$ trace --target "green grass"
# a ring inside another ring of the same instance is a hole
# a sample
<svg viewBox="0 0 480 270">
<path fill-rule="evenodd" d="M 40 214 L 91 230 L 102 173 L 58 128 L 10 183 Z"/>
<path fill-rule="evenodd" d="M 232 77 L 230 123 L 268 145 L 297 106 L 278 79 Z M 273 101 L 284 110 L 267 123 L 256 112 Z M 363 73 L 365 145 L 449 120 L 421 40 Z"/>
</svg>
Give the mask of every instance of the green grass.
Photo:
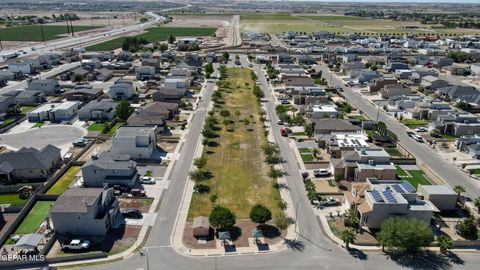
<svg viewBox="0 0 480 270">
<path fill-rule="evenodd" d="M 294 136 L 306 136 L 306 133 L 304 132 L 295 132 L 291 134 Z"/>
<path fill-rule="evenodd" d="M 307 154 L 301 153 L 302 160 L 305 162 L 310 162 L 314 161 L 314 158 L 313 154 L 309 154 L 311 153 Z"/>
<path fill-rule="evenodd" d="M 119 122 L 117 123 L 109 130 L 108 134 L 112 135 L 116 133 L 117 129 L 124 124 L 123 122 Z"/>
<path fill-rule="evenodd" d="M 311 153 L 314 151 L 312 149 L 308 148 L 300 148 L 298 149 L 300 153 Z"/>
<path fill-rule="evenodd" d="M 167 40 L 170 35 L 179 36 L 210 36 L 214 34 L 217 28 L 206 28 L 184 27 L 154 27 L 146 30 L 146 32 L 138 35 L 136 37 L 145 39 L 150 43 L 158 41 L 163 41 Z M 122 37 L 94 45 L 90 46 L 85 49 L 88 51 L 109 51 L 117 49 L 122 47 L 122 44 L 126 37 Z"/>
<path fill-rule="evenodd" d="M 0 28 L 0 36 L 3 41 L 42 41 L 42 34 L 40 25 L 29 25 L 27 26 L 22 26 L 7 28 Z M 68 34 L 66 26 L 56 25 L 43 25 L 43 30 L 46 41 L 61 38 L 63 34 Z M 92 29 L 92 26 L 74 26 L 74 32 L 83 31 Z"/>
<path fill-rule="evenodd" d="M 244 14 L 240 16 L 240 20 L 298 20 L 297 18 L 288 13 L 261 13 L 259 14 Z"/>
<path fill-rule="evenodd" d="M 144 176 L 151 177 L 153 174 L 154 173 L 150 170 L 148 170 L 144 175 Z"/>
<path fill-rule="evenodd" d="M 453 135 L 447 134 L 441 134 L 442 138 L 450 140 L 454 140 L 458 138 L 457 137 Z"/>
<path fill-rule="evenodd" d="M 396 174 L 403 180 L 407 181 L 411 184 L 416 188 L 417 188 L 419 184 L 426 185 L 431 185 L 430 181 L 427 179 L 423 171 L 421 170 L 404 170 L 399 166 L 397 164 L 396 169 Z"/>
<path fill-rule="evenodd" d="M 92 123 L 92 124 L 88 126 L 87 130 L 89 131 L 98 132 L 102 132 L 104 127 L 105 123 L 97 122 L 99 123 Z"/>
<path fill-rule="evenodd" d="M 46 193 L 47 194 L 60 194 L 64 192 L 68 189 L 68 186 L 72 183 L 74 179 L 76 174 L 80 171 L 81 166 L 71 166 L 57 181 Z"/>
<path fill-rule="evenodd" d="M 6 126 L 14 122 L 17 118 L 16 117 L 12 117 L 4 120 L 3 121 L 0 125 L 0 127 Z"/>
<path fill-rule="evenodd" d="M 384 148 L 387 153 L 391 156 L 395 157 L 399 157 L 403 156 L 400 151 L 396 148 Z"/>
<path fill-rule="evenodd" d="M 268 177 L 269 166 L 264 162 L 265 158 L 260 146 L 267 143 L 263 125 L 259 118 L 260 107 L 253 93 L 252 88 L 255 83 L 251 78 L 250 69 L 244 68 L 229 68 L 227 81 L 231 83 L 230 89 L 235 89 L 235 91 L 221 91 L 225 103 L 214 112 L 219 121 L 218 128 L 218 137 L 214 140 L 220 145 L 205 147 L 203 155 L 208 159 L 205 169 L 213 174 L 212 178 L 204 181 L 200 184 L 210 187 L 209 193 L 193 193 L 188 218 L 190 220 L 197 216 L 209 216 L 211 209 L 216 205 L 222 205 L 232 210 L 238 219 L 249 218 L 249 213 L 254 204 L 260 203 L 271 209 L 273 216 L 282 212 L 278 206 L 280 199 L 279 190 L 274 187 L 272 179 Z M 240 115 L 233 114 L 229 117 L 235 122 L 229 125 L 229 129 L 233 128 L 234 132 L 229 132 L 218 112 L 226 109 L 232 112 L 240 111 Z M 214 194 L 218 196 L 214 204 L 210 200 L 210 196 Z M 250 123 L 247 127 L 240 120 L 248 118 Z"/>
<path fill-rule="evenodd" d="M 42 121 L 38 122 L 31 127 L 32 128 L 39 128 L 46 124 L 46 122 L 45 121 Z"/>
<path fill-rule="evenodd" d="M 21 114 L 25 114 L 29 112 L 35 108 L 34 106 L 20 106 L 20 110 Z"/>
<path fill-rule="evenodd" d="M 20 198 L 18 193 L 3 193 L 5 194 L 0 194 L 0 204 L 8 204 L 19 205 L 24 204 L 26 200 Z"/>
<path fill-rule="evenodd" d="M 413 119 L 402 119 L 401 122 L 402 123 L 407 126 L 411 128 L 414 128 L 418 126 L 423 126 L 427 124 L 429 122 L 425 120 Z"/>
<path fill-rule="evenodd" d="M 365 134 L 366 132 L 367 136 L 372 137 L 378 132 L 375 130 L 365 130 Z"/>
<path fill-rule="evenodd" d="M 16 230 L 14 234 L 23 234 L 34 233 L 39 226 L 45 219 L 48 215 L 53 201 L 37 201 L 26 217 L 19 226 Z"/>
</svg>

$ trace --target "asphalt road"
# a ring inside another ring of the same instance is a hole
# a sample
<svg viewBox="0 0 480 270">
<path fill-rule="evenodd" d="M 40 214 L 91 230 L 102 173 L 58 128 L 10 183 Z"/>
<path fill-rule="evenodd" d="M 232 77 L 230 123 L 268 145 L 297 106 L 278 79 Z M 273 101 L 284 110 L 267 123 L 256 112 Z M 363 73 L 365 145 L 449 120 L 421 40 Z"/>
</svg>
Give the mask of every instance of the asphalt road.
<svg viewBox="0 0 480 270">
<path fill-rule="evenodd" d="M 395 119 L 385 113 L 376 106 L 365 99 L 357 92 L 353 91 L 351 87 L 346 87 L 341 79 L 331 73 L 326 66 L 322 65 L 315 68 L 322 71 L 322 77 L 326 79 L 329 84 L 334 87 L 338 86 L 344 89 L 343 93 L 347 100 L 353 104 L 372 119 L 377 119 L 377 111 L 378 113 L 378 120 L 385 122 L 389 129 L 397 135 L 401 144 L 420 161 L 434 172 L 446 182 L 452 186 L 461 185 L 465 187 L 466 191 L 465 195 L 471 198 L 477 198 L 480 194 L 480 185 L 477 181 L 472 179 L 462 172 L 456 166 L 442 158 L 439 153 L 432 150 L 429 146 L 424 143 L 418 143 L 407 135 L 405 127 Z"/>
<path fill-rule="evenodd" d="M 133 255 L 127 259 L 109 264 L 91 266 L 80 269 L 159 269 L 163 270 L 180 269 L 298 269 L 390 269 L 476 269 L 480 261 L 480 257 L 476 254 L 464 254 L 460 257 L 454 256 L 449 258 L 436 256 L 397 257 L 390 257 L 378 252 L 365 253 L 353 250 L 349 252 L 328 240 L 321 232 L 314 215 L 305 195 L 302 181 L 296 165 L 296 161 L 288 145 L 288 139 L 281 137 L 276 122 L 277 118 L 274 112 L 275 105 L 271 93 L 268 89 L 267 82 L 259 66 L 255 66 L 262 84 L 261 86 L 265 93 L 268 100 L 267 108 L 270 115 L 275 137 L 279 145 L 284 160 L 283 167 L 293 201 L 297 208 L 298 236 L 296 241 L 291 241 L 287 250 L 269 254 L 234 256 L 206 257 L 198 258 L 183 256 L 175 252 L 170 245 L 171 236 L 184 189 L 202 127 L 205 118 L 207 105 L 210 100 L 213 88 L 213 83 L 208 85 L 201 105 L 193 120 L 186 142 L 170 178 L 171 183 L 161 205 L 158 216 L 148 240 L 145 246 L 148 250 L 148 256 L 141 257 L 137 254 Z M 246 57 L 241 56 L 242 67 L 247 65 Z"/>
</svg>

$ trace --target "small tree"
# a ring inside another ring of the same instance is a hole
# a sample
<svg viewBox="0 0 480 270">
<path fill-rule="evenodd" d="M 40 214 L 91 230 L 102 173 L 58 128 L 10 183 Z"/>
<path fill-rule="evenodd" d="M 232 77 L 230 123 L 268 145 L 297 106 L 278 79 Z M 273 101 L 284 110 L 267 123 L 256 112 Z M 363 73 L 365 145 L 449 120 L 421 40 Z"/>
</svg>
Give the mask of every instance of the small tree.
<svg viewBox="0 0 480 270">
<path fill-rule="evenodd" d="M 223 110 L 221 111 L 220 112 L 220 116 L 223 116 L 221 117 L 226 118 L 230 116 L 230 111 L 228 110 Z"/>
<path fill-rule="evenodd" d="M 313 124 L 312 123 L 308 123 L 310 124 L 305 125 L 304 129 L 305 133 L 309 138 L 313 136 L 314 130 Z"/>
<path fill-rule="evenodd" d="M 250 212 L 249 216 L 252 221 L 256 223 L 263 224 L 272 219 L 272 215 L 270 210 L 266 207 L 260 204 L 257 204 L 253 206 Z"/>
<path fill-rule="evenodd" d="M 106 122 L 103 124 L 102 133 L 104 134 L 108 133 L 110 130 L 110 126 L 108 122 Z"/>
<path fill-rule="evenodd" d="M 392 248 L 396 248 L 409 253 L 415 253 L 422 247 L 429 246 L 434 239 L 432 231 L 430 227 L 426 222 L 413 218 L 392 217 L 385 220 L 381 226 L 380 231 L 377 235 L 379 243 L 382 247 L 382 251 L 385 247 Z"/>
<path fill-rule="evenodd" d="M 442 254 L 446 254 L 449 250 L 453 248 L 453 242 L 451 238 L 447 236 L 443 235 L 442 235 L 437 238 L 437 242 L 440 249 L 440 251 Z"/>
<path fill-rule="evenodd" d="M 198 169 L 202 169 L 206 166 L 207 162 L 207 159 L 204 157 L 199 157 L 201 158 L 197 158 L 194 160 L 194 164 Z"/>
<path fill-rule="evenodd" d="M 460 200 L 461 196 L 461 192 L 462 193 L 466 191 L 464 186 L 460 185 L 455 185 L 453 189 L 457 194 L 457 200 Z"/>
<path fill-rule="evenodd" d="M 353 209 L 349 209 L 351 210 L 347 211 L 346 216 L 344 222 L 344 224 L 345 226 L 354 228 L 358 227 L 359 223 L 359 219 L 357 215 L 355 210 Z"/>
<path fill-rule="evenodd" d="M 79 74 L 75 74 L 73 81 L 75 82 L 79 82 L 83 81 L 84 78 L 83 75 Z"/>
<path fill-rule="evenodd" d="M 476 208 L 477 206 L 477 212 L 480 213 L 480 197 L 478 197 L 474 200 L 474 204 Z"/>
<path fill-rule="evenodd" d="M 471 240 L 476 240 L 478 237 L 478 230 L 477 225 L 474 218 L 473 217 L 469 217 L 469 218 L 459 223 L 458 228 L 460 234 L 463 238 Z"/>
<path fill-rule="evenodd" d="M 168 42 L 169 44 L 173 44 L 174 43 L 176 39 L 175 38 L 171 33 L 170 36 L 168 38 Z"/>
<path fill-rule="evenodd" d="M 274 218 L 274 222 L 276 226 L 280 231 L 280 234 L 285 230 L 289 227 L 288 226 L 294 222 L 292 218 L 287 216 L 282 212 L 281 213 L 275 216 Z"/>
<path fill-rule="evenodd" d="M 225 51 L 222 56 L 223 56 L 224 61 L 228 61 L 230 57 L 229 53 L 226 51 Z"/>
<path fill-rule="evenodd" d="M 283 176 L 283 171 L 278 169 L 275 169 L 274 166 L 270 166 L 270 169 L 268 173 L 268 176 L 274 179 L 276 179 L 282 176 Z"/>
<path fill-rule="evenodd" d="M 349 244 L 353 244 L 355 242 L 356 238 L 355 234 L 353 230 L 349 228 L 346 229 L 342 231 L 340 236 L 343 242 L 345 243 L 346 249 L 349 249 Z"/>
<path fill-rule="evenodd" d="M 221 206 L 215 206 L 212 210 L 209 217 L 209 221 L 212 226 L 218 229 L 228 229 L 232 228 L 235 224 L 235 222 L 236 218 L 234 213 L 229 209 L 225 207 Z"/>
<path fill-rule="evenodd" d="M 131 107 L 130 102 L 124 99 L 123 99 L 117 104 L 116 109 L 116 113 L 117 117 L 123 121 L 126 121 L 131 114 L 133 113 L 134 109 Z"/>
</svg>

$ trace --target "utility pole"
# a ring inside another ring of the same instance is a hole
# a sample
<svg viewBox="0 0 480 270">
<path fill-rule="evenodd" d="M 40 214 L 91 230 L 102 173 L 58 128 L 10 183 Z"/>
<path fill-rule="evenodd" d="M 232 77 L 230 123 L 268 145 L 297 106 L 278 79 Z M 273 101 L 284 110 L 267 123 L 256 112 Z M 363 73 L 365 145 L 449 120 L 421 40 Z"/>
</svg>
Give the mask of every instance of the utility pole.
<svg viewBox="0 0 480 270">
<path fill-rule="evenodd" d="M 2 40 L 0 38 L 0 50 L 3 50 Z"/>
<path fill-rule="evenodd" d="M 66 19 L 66 22 L 68 35 L 70 35 L 70 30 L 68 22 L 68 19 Z"/>
<path fill-rule="evenodd" d="M 43 42 L 45 42 L 44 30 L 43 29 L 43 24 L 40 24 L 41 31 L 42 37 Z"/>
<path fill-rule="evenodd" d="M 73 38 L 74 34 L 73 22 L 70 18 L 69 16 L 70 23 L 72 36 Z"/>
</svg>

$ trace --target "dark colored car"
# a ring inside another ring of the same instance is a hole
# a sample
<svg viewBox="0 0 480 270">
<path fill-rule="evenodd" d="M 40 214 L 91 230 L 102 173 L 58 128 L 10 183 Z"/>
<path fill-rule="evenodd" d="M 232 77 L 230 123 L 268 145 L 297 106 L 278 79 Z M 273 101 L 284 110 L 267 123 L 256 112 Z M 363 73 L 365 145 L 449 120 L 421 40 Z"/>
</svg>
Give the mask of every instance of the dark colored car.
<svg viewBox="0 0 480 270">
<path fill-rule="evenodd" d="M 121 210 L 122 215 L 127 218 L 138 218 L 136 219 L 142 218 L 142 214 L 140 210 L 131 208 L 127 208 L 129 209 L 125 209 Z"/>
</svg>

